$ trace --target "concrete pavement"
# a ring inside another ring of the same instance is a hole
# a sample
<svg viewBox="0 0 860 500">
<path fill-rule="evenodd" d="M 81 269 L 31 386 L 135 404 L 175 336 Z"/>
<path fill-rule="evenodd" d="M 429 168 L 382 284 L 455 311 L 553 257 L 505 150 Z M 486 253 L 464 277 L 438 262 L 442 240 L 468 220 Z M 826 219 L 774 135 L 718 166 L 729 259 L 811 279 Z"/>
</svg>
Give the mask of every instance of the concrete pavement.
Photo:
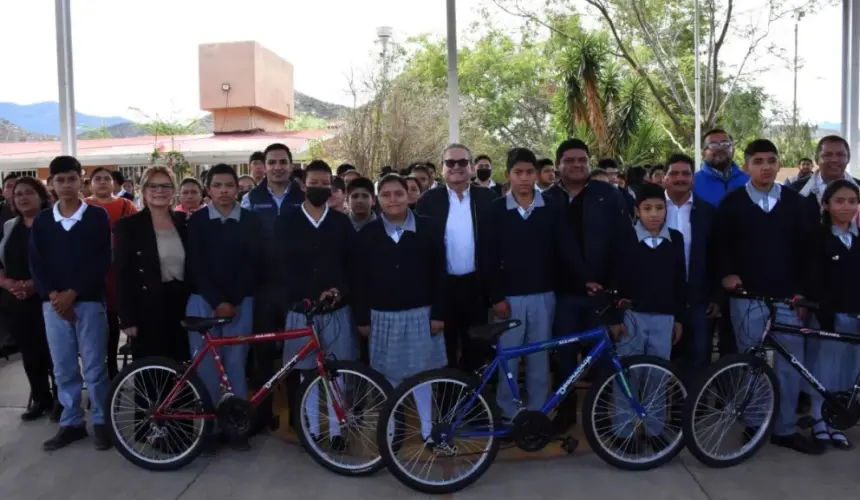
<svg viewBox="0 0 860 500">
<path fill-rule="evenodd" d="M 249 453 L 225 451 L 211 458 L 202 457 L 185 469 L 171 473 L 152 473 L 138 469 L 114 452 L 95 452 L 89 439 L 53 454 L 41 451 L 41 443 L 55 432 L 55 427 L 46 421 L 24 424 L 18 419 L 29 394 L 20 361 L 0 365 L 0 500 L 95 500 L 108 499 L 149 500 L 356 499 L 430 498 L 407 489 L 384 472 L 371 478 L 351 479 L 336 476 L 319 467 L 296 446 L 273 437 L 255 437 Z M 857 498 L 860 487 L 860 450 L 849 452 L 832 451 L 821 457 L 808 457 L 767 446 L 757 457 L 737 468 L 718 470 L 705 468 L 688 454 L 658 470 L 641 473 L 622 472 L 603 463 L 593 453 L 562 458 L 496 463 L 476 485 L 452 496 L 457 499 L 509 498 L 527 500 L 573 498 L 612 500 L 628 498 L 638 500 L 804 500 Z M 852 431 L 849 435 L 860 445 L 860 433 Z"/>
</svg>

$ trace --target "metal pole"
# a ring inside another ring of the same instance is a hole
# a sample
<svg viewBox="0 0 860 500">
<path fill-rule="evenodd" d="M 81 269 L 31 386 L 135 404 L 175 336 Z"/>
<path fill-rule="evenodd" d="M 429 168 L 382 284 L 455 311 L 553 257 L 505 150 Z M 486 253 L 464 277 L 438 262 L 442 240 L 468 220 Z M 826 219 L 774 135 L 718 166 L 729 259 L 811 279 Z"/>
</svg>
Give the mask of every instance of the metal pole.
<svg viewBox="0 0 860 500">
<path fill-rule="evenodd" d="M 77 156 L 73 69 L 72 50 L 71 17 L 70 0 L 55 0 L 56 33 L 60 124 L 60 138 L 62 155 Z"/>
<path fill-rule="evenodd" d="M 694 92 L 695 96 L 694 111 L 695 122 L 694 137 L 694 144 L 696 169 L 702 164 L 702 153 L 701 149 L 702 135 L 701 124 L 702 126 L 701 111 L 701 85 L 700 62 L 700 19 L 699 0 L 694 0 L 694 35 L 693 39 L 694 59 Z"/>
<path fill-rule="evenodd" d="M 792 122 L 794 127 L 796 128 L 798 123 L 797 118 L 797 94 L 798 72 L 798 36 L 800 15 L 794 27 L 794 71 L 793 94 L 793 107 Z"/>
<path fill-rule="evenodd" d="M 459 123 L 460 115 L 458 73 L 457 50 L 456 13 L 456 0 L 447 0 L 447 41 L 448 73 L 447 77 L 448 83 L 448 103 L 449 125 L 449 143 L 459 142 Z"/>
<path fill-rule="evenodd" d="M 842 81 L 840 134 L 843 138 L 847 138 L 848 132 L 850 95 L 849 95 L 851 75 L 849 70 L 851 27 L 851 2 L 854 0 L 843 0 L 842 21 L 842 66 L 841 71 Z"/>
<path fill-rule="evenodd" d="M 858 162 L 857 158 L 858 150 L 860 150 L 860 0 L 853 0 L 851 8 L 851 35 L 850 70 L 850 81 L 848 138 L 847 139 L 853 153 L 855 153 L 849 166 L 849 172 L 853 175 Z"/>
</svg>

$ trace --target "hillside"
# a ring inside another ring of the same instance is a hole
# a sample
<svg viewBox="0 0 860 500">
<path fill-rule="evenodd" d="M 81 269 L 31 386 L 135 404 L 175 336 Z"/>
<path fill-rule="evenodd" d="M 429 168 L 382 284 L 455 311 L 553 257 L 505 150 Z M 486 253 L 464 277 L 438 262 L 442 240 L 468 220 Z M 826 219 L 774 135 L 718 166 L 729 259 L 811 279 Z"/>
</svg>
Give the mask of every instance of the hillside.
<svg viewBox="0 0 860 500">
<path fill-rule="evenodd" d="M 55 139 L 59 132 L 59 105 L 55 102 L 45 102 L 29 105 L 22 105 L 11 103 L 0 103 L 0 142 L 14 142 L 48 140 Z M 77 135 L 81 138 L 101 138 L 107 136 L 114 138 L 133 137 L 145 135 L 145 131 L 135 123 L 119 117 L 100 117 L 76 112 L 76 124 L 79 130 L 87 130 Z M 334 119 L 342 115 L 347 108 L 341 105 L 323 101 L 296 91 L 296 113 L 307 113 L 328 120 Z M 197 120 L 198 133 L 212 132 L 213 127 L 212 115 L 207 115 Z"/>
</svg>

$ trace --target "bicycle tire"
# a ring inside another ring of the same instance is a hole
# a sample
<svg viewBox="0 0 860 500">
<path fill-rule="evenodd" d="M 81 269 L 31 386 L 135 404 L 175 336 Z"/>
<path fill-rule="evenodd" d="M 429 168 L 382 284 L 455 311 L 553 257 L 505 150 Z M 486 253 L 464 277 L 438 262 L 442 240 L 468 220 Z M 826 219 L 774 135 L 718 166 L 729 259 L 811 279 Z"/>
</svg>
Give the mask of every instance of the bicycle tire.
<svg viewBox="0 0 860 500">
<path fill-rule="evenodd" d="M 683 431 L 680 439 L 673 443 L 673 448 L 666 453 L 659 455 L 652 461 L 636 463 L 621 460 L 607 451 L 597 435 L 595 428 L 595 409 L 599 392 L 617 373 L 614 369 L 610 370 L 603 370 L 595 381 L 593 381 L 586 394 L 583 409 L 583 430 L 590 447 L 603 461 L 619 469 L 635 471 L 651 470 L 669 462 L 677 456 L 684 447 Z M 687 393 L 680 377 L 668 361 L 654 356 L 646 355 L 634 355 L 620 360 L 623 369 L 627 370 L 632 367 L 652 365 L 670 373 Z"/>
<path fill-rule="evenodd" d="M 308 434 L 307 425 L 299 424 L 301 431 L 298 433 L 302 446 L 317 463 L 329 470 L 340 475 L 351 477 L 359 477 L 372 475 L 385 467 L 381 458 L 378 454 L 376 458 L 370 465 L 359 468 L 349 468 L 337 465 L 326 459 Z M 357 361 L 339 361 L 326 361 L 326 373 L 341 371 L 350 372 L 368 380 L 382 392 L 387 399 L 393 391 L 391 384 L 382 374 Z M 305 405 L 308 398 L 308 393 L 321 377 L 314 371 L 314 375 L 306 378 L 300 388 L 300 415 L 307 415 Z"/>
<path fill-rule="evenodd" d="M 203 419 L 203 429 L 199 436 L 186 452 L 173 461 L 152 462 L 140 457 L 127 447 L 126 440 L 120 437 L 113 418 L 113 405 L 123 381 L 133 374 L 149 367 L 154 367 L 172 372 L 178 379 L 186 371 L 187 367 L 169 358 L 163 357 L 147 357 L 133 362 L 122 369 L 114 379 L 111 385 L 105 413 L 105 424 L 111 433 L 111 437 L 115 447 L 122 456 L 140 468 L 153 471 L 171 471 L 181 469 L 195 460 L 203 451 L 214 429 L 214 419 Z M 204 413 L 214 414 L 215 410 L 207 389 L 196 373 L 190 373 L 186 381 L 198 395 Z"/>
<path fill-rule="evenodd" d="M 725 468 L 734 466 L 744 462 L 756 453 L 765 444 L 772 433 L 779 410 L 780 398 L 778 381 L 772 368 L 760 358 L 750 354 L 734 354 L 722 358 L 708 367 L 703 373 L 695 389 L 688 398 L 684 408 L 682 421 L 686 438 L 686 446 L 692 455 L 703 464 L 713 468 Z M 718 376 L 727 369 L 739 365 L 745 365 L 752 369 L 761 369 L 763 374 L 768 378 L 772 388 L 772 414 L 764 431 L 756 434 L 758 440 L 750 446 L 747 450 L 735 458 L 723 460 L 714 458 L 704 451 L 697 441 L 693 426 L 696 408 L 704 390 Z"/>
<path fill-rule="evenodd" d="M 469 475 L 455 482 L 440 485 L 428 484 L 413 479 L 399 467 L 394 455 L 398 450 L 392 450 L 389 445 L 388 434 L 388 425 L 393 416 L 394 411 L 398 403 L 415 387 L 428 382 L 449 380 L 460 383 L 476 392 L 480 386 L 480 380 L 476 375 L 452 368 L 442 368 L 423 372 L 407 379 L 398 386 L 390 396 L 383 410 L 377 430 L 377 442 L 385 465 L 391 474 L 395 476 L 401 483 L 416 491 L 428 494 L 450 494 L 461 490 L 469 486 L 482 477 L 493 463 L 499 451 L 501 443 L 498 437 L 492 439 L 490 447 L 487 451 L 484 461 Z M 495 428 L 501 428 L 501 415 L 494 399 L 488 398 L 482 393 L 478 393 L 479 405 L 481 400 L 489 410 Z"/>
</svg>

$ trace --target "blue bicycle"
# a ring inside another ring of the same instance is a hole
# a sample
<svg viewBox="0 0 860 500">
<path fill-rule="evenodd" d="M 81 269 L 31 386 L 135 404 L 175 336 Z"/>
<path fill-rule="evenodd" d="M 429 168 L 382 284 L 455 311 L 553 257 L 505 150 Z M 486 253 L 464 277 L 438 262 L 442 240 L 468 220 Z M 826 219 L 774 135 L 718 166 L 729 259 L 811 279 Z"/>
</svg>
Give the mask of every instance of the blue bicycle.
<svg viewBox="0 0 860 500">
<path fill-rule="evenodd" d="M 389 397 L 378 420 L 377 441 L 384 463 L 397 479 L 416 491 L 433 494 L 445 494 L 458 491 L 473 483 L 489 469 L 504 441 L 530 452 L 539 451 L 554 441 L 560 441 L 564 450 L 571 454 L 578 446 L 577 439 L 554 433 L 550 413 L 563 401 L 586 370 L 604 356 L 609 364 L 590 385 L 582 409 L 585 435 L 591 448 L 607 463 L 626 470 L 645 470 L 657 467 L 673 459 L 683 447 L 680 417 L 687 391 L 668 362 L 654 356 L 640 355 L 619 359 L 609 329 L 602 327 L 556 339 L 506 349 L 497 347 L 500 336 L 522 324 L 520 320 L 512 319 L 471 329 L 471 339 L 485 342 L 496 350 L 495 359 L 475 375 L 449 368 L 426 371 L 406 380 Z M 578 342 L 591 343 L 592 347 L 573 372 L 540 406 L 525 403 L 518 388 L 516 370 L 509 369 L 522 357 L 541 354 Z M 517 411 L 511 418 L 503 418 L 494 398 L 484 395 L 484 390 L 499 373 L 499 384 L 507 384 Z M 602 315 L 610 310 L 623 308 L 615 292 L 606 292 L 609 304 L 598 312 Z M 635 325 L 627 325 L 629 335 L 637 336 Z"/>
</svg>

